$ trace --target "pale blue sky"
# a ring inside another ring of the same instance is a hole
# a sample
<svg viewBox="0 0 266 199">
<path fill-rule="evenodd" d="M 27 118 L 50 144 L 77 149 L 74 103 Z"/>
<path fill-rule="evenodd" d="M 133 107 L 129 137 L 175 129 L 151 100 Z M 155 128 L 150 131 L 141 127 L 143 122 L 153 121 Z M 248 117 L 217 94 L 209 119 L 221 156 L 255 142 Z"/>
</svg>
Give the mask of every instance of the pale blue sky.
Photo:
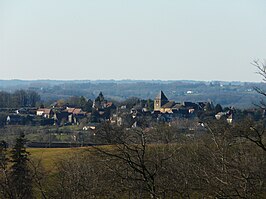
<svg viewBox="0 0 266 199">
<path fill-rule="evenodd" d="M 192 80 L 261 81 L 260 77 L 255 74 L 255 69 L 250 63 L 254 59 L 259 58 L 263 60 L 266 56 L 266 0 L 130 0 L 0 0 L 0 79 L 99 79 L 146 79 L 175 80 L 188 79 Z"/>
</svg>

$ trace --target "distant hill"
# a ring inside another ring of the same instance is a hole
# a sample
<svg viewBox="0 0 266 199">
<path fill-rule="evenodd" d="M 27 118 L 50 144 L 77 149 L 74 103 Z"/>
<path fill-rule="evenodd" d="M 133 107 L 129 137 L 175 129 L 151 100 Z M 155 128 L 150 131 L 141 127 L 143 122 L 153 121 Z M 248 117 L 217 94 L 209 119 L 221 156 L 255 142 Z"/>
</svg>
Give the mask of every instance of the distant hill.
<svg viewBox="0 0 266 199">
<path fill-rule="evenodd" d="M 106 98 L 121 101 L 131 97 L 137 97 L 143 99 L 153 99 L 161 89 L 167 95 L 168 99 L 182 102 L 183 101 L 192 101 L 194 102 L 211 100 L 215 103 L 219 103 L 223 106 L 232 106 L 240 108 L 252 107 L 254 104 L 258 104 L 263 98 L 254 91 L 254 87 L 258 87 L 266 90 L 266 87 L 264 83 L 243 82 L 235 82 L 213 81 L 209 82 L 188 80 L 173 81 L 149 80 L 97 80 L 93 81 L 89 80 L 70 80 L 72 81 L 64 80 L 0 80 L 0 90 L 5 91 L 12 92 L 18 89 L 28 89 L 36 91 L 39 93 L 44 101 L 52 101 L 73 96 L 85 96 L 86 98 L 95 99 L 101 90 Z"/>
</svg>

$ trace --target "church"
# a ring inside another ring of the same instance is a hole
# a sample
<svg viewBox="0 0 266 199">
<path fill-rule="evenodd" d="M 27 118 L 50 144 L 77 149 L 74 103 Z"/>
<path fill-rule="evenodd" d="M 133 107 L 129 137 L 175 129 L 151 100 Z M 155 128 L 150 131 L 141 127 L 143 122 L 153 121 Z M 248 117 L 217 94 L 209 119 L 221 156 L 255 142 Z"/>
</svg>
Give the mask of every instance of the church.
<svg viewBox="0 0 266 199">
<path fill-rule="evenodd" d="M 160 91 L 158 95 L 155 97 L 154 104 L 154 111 L 160 111 L 162 113 L 172 113 L 176 111 L 183 106 L 181 105 L 183 104 L 177 103 L 174 101 L 169 101 L 168 99 L 163 92 L 164 91 Z"/>
</svg>

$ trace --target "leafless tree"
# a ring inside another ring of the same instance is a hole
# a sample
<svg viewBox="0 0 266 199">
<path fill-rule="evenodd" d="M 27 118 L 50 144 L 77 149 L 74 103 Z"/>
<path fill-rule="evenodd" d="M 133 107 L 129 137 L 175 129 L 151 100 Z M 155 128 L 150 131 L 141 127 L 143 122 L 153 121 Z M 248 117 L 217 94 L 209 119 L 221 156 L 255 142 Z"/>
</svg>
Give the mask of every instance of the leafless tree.
<svg viewBox="0 0 266 199">
<path fill-rule="evenodd" d="M 254 60 L 251 64 L 256 67 L 258 71 L 256 72 L 263 77 L 263 81 L 266 81 L 266 63 L 264 59 L 264 62 L 261 61 L 257 59 L 258 60 Z"/>
<path fill-rule="evenodd" d="M 266 82 L 266 61 L 262 62 L 259 60 L 254 60 L 251 64 L 256 67 L 257 71 L 256 73 L 260 75 L 263 79 L 262 78 L 263 82 Z M 254 90 L 259 94 L 266 97 L 266 92 L 262 89 L 258 87 L 254 87 Z M 264 108 L 265 110 L 266 105 L 264 101 L 262 99 L 261 104 L 261 108 Z"/>
<path fill-rule="evenodd" d="M 258 147 L 261 148 L 265 153 L 266 151 L 266 146 L 265 129 L 266 131 L 265 122 L 263 121 L 255 122 L 251 120 L 246 119 L 240 123 L 236 124 L 235 127 L 234 132 L 233 132 L 235 136 L 245 139 L 253 143 Z"/>
<path fill-rule="evenodd" d="M 41 158 L 31 159 L 30 158 L 29 163 L 31 171 L 32 171 L 33 187 L 36 194 L 41 196 L 42 199 L 47 199 L 49 198 L 49 194 L 46 185 L 48 180 L 49 172 L 45 171 L 42 165 L 42 158 L 40 157 Z"/>
<path fill-rule="evenodd" d="M 241 139 L 236 135 L 241 130 L 239 126 L 233 126 L 222 124 L 214 123 L 209 125 L 209 132 L 202 141 L 204 142 L 199 149 L 197 153 L 198 155 L 198 162 L 200 166 L 200 178 L 202 178 L 206 188 L 207 193 L 215 197 L 232 198 L 236 197 L 241 198 L 258 198 L 265 194 L 265 175 L 264 169 L 266 161 L 264 152 L 256 147 L 252 147 L 252 145 L 249 141 Z"/>
<path fill-rule="evenodd" d="M 90 194 L 91 194 L 91 188 L 93 183 L 93 179 L 96 179 L 96 177 L 92 177 L 93 173 L 93 169 L 89 163 L 87 158 L 85 158 L 81 155 L 80 157 L 76 155 L 74 155 L 64 160 L 59 161 L 58 165 L 57 163 L 58 174 L 54 180 L 56 183 L 54 186 L 55 188 L 53 192 L 54 198 L 62 198 L 71 199 L 78 198 L 82 199 L 83 198 L 92 198 Z"/>
<path fill-rule="evenodd" d="M 253 123 L 249 121 L 248 123 L 249 125 L 248 129 L 246 126 L 245 130 L 241 130 L 241 134 L 240 132 L 241 137 L 245 138 L 254 143 L 263 150 L 266 151 L 266 147 L 265 128 L 264 124 L 260 123 L 261 124 L 250 124 Z M 258 74 L 262 77 L 264 82 L 266 82 L 266 61 L 263 62 L 259 60 L 254 60 L 251 64 L 256 67 L 257 71 L 257 75 Z M 254 88 L 257 93 L 265 97 L 266 97 L 266 92 L 262 89 L 258 87 L 256 87 Z M 266 104 L 263 99 L 261 101 L 260 105 L 257 104 L 256 106 L 260 107 L 265 113 L 266 108 Z M 247 122 L 244 122 L 244 124 L 247 124 Z"/>
<path fill-rule="evenodd" d="M 131 187 L 135 187 L 137 190 L 141 189 L 145 192 L 149 192 L 150 198 L 160 198 L 161 196 L 160 190 L 158 189 L 157 185 L 159 174 L 163 167 L 165 161 L 169 159 L 172 153 L 161 153 L 159 151 L 153 150 L 158 146 L 154 145 L 149 145 L 149 133 L 147 130 L 140 128 L 126 130 L 124 129 L 124 133 L 118 132 L 117 133 L 114 140 L 117 141 L 110 146 L 112 147 L 95 147 L 96 151 L 101 155 L 112 160 L 118 162 L 116 167 L 109 168 L 117 178 L 119 178 L 123 181 L 128 183 Z M 109 135 L 110 133 L 104 131 L 104 135 Z M 106 128 L 105 128 L 105 130 L 111 130 Z"/>
</svg>

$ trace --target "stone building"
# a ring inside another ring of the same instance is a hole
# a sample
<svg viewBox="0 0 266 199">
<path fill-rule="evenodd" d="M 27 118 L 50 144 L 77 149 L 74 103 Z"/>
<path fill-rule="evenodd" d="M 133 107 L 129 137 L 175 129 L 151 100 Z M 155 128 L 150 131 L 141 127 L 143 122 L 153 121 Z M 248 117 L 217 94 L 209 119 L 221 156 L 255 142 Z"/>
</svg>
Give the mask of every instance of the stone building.
<svg viewBox="0 0 266 199">
<path fill-rule="evenodd" d="M 158 95 L 155 97 L 154 104 L 154 111 L 160 111 L 163 105 L 167 104 L 169 101 L 168 99 L 163 92 L 164 91 L 160 91 Z"/>
</svg>

